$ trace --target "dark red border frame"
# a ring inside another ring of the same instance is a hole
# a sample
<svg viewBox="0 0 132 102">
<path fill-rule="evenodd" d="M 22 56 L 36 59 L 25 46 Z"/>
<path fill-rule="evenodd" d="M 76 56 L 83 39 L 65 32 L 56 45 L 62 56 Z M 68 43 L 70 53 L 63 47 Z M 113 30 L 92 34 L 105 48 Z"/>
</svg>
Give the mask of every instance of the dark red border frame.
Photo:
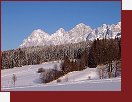
<svg viewBox="0 0 132 102">
<path fill-rule="evenodd" d="M 60 102 L 64 101 L 75 101 L 79 102 L 88 101 L 96 102 L 97 101 L 106 102 L 106 101 L 110 102 L 114 101 L 127 102 L 131 101 L 130 102 L 132 101 L 131 95 L 132 97 L 132 87 L 131 78 L 132 68 L 130 68 L 131 64 L 131 56 L 132 50 L 130 44 L 131 46 L 131 37 L 132 39 L 131 29 L 132 23 L 131 25 L 132 11 L 128 10 L 129 11 L 126 10 L 122 11 L 121 10 L 122 32 L 122 37 L 121 41 L 122 47 L 122 83 L 122 91 L 120 92 L 105 92 L 101 91 L 97 92 L 82 92 L 84 91 L 74 92 L 54 92 L 55 91 L 50 92 L 46 91 L 42 92 L 31 92 L 33 91 L 27 92 L 29 91 L 23 92 L 11 92 L 11 102 L 35 102 L 48 101 L 48 102 L 52 101 L 56 101 Z M 110 0 L 113 1 L 121 1 L 119 0 Z M 5 1 L 12 1 L 10 0 L 2 0 Z M 101 1 L 105 1 L 107 0 L 103 0 Z M 0 17 L 1 20 L 1 15 Z M 1 32 L 1 27 L 0 30 Z M 42 0 L 38 0 L 40 1 Z M 51 0 L 53 1 L 55 0 Z M 89 0 L 85 0 L 87 1 Z M 1 14 L 1 10 L 0 13 Z M 0 60 L 1 62 L 1 58 Z M 99 0 L 96 0 L 97 1 Z"/>
</svg>

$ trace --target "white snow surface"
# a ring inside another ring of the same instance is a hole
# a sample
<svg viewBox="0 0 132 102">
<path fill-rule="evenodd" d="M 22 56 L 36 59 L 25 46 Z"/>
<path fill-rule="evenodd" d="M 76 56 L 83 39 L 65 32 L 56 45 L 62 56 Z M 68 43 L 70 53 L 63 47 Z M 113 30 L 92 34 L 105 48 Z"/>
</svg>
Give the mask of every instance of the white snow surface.
<svg viewBox="0 0 132 102">
<path fill-rule="evenodd" d="M 89 26 L 85 25 L 86 24 L 81 23 L 77 25 L 72 29 L 68 31 L 66 31 L 62 28 L 59 28 L 55 33 L 51 34 L 49 34 L 44 31 L 40 29 L 34 30 L 29 37 L 25 39 L 21 45 L 19 47 L 21 48 L 35 46 L 43 46 L 47 45 L 45 46 L 54 45 L 60 45 L 70 43 L 76 43 L 88 40 L 93 41 L 93 40 L 98 38 L 100 39 L 105 38 L 109 39 L 110 38 L 121 37 L 121 22 L 116 23 L 118 24 L 107 25 L 109 24 L 104 24 L 100 27 L 96 28 L 98 29 L 93 29 Z"/>
<path fill-rule="evenodd" d="M 16 87 L 26 86 L 30 86 L 38 84 L 40 84 L 39 75 L 39 73 L 37 73 L 38 69 L 41 68 L 48 69 L 52 69 L 56 63 L 59 67 L 60 62 L 59 64 L 58 61 L 54 61 L 52 62 L 46 62 L 42 64 L 38 65 L 27 65 L 22 67 L 18 67 L 11 69 L 6 69 L 1 71 L 2 88 L 13 87 L 12 80 L 12 75 L 15 74 L 17 76 Z"/>
<path fill-rule="evenodd" d="M 76 71 L 70 72 L 64 76 L 58 79 L 62 80 L 60 81 L 63 82 L 74 82 L 88 80 L 90 76 L 91 81 L 92 80 L 99 79 L 98 70 L 95 68 L 87 68 L 87 69 L 80 71 Z M 56 82 L 56 80 L 50 83 L 49 84 L 57 83 Z"/>
<path fill-rule="evenodd" d="M 116 78 L 106 79 L 99 79 L 98 71 L 97 68 L 86 68 L 85 70 L 79 71 L 74 71 L 67 74 L 59 78 L 62 81 L 58 83 L 57 82 L 56 80 L 46 84 L 40 82 L 39 75 L 39 73 L 36 73 L 39 67 L 40 68 L 51 69 L 56 63 L 59 67 L 60 62 L 58 61 L 54 61 L 52 62 L 48 62 L 38 65 L 29 65 L 21 67 L 19 67 L 11 69 L 6 69 L 1 71 L 2 76 L 1 77 L 1 81 L 2 91 L 121 91 L 121 79 L 120 77 Z M 14 73 L 17 77 L 16 85 L 14 86 L 13 87 L 12 80 L 12 76 Z"/>
</svg>

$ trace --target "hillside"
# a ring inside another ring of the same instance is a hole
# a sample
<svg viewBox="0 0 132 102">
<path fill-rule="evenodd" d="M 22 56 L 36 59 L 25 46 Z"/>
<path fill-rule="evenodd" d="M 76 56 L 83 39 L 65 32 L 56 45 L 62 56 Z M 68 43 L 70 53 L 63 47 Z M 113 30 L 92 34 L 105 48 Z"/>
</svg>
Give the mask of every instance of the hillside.
<svg viewBox="0 0 132 102">
<path fill-rule="evenodd" d="M 8 69 L 2 70 L 1 75 L 2 73 L 2 80 L 1 82 L 3 91 L 47 91 L 45 90 L 50 91 L 120 91 L 121 89 L 121 79 L 120 77 L 108 79 L 99 79 L 98 70 L 95 68 L 88 68 L 84 70 L 80 71 L 75 71 L 71 72 L 60 78 L 62 81 L 58 83 L 57 84 L 56 80 L 46 84 L 42 83 L 41 82 L 39 78 L 39 73 L 36 73 L 38 69 L 38 68 L 42 67 L 46 69 L 49 68 L 53 68 L 54 64 L 56 64 L 59 66 L 58 60 L 53 62 L 48 62 L 38 65 L 34 65 L 24 66 L 20 68 Z M 17 78 L 16 84 L 15 87 L 13 86 L 11 78 L 13 74 L 16 74 Z M 90 75 L 90 80 L 89 78 Z M 68 81 L 67 79 L 68 76 Z"/>
</svg>

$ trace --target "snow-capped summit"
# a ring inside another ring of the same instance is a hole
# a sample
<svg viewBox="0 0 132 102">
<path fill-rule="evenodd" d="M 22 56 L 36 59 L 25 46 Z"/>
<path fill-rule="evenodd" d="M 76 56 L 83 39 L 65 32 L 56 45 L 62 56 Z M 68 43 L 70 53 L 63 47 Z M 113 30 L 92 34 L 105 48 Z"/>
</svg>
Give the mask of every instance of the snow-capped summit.
<svg viewBox="0 0 132 102">
<path fill-rule="evenodd" d="M 40 29 L 36 29 L 38 30 L 34 30 L 31 34 L 30 36 L 35 37 L 36 37 L 49 36 L 47 35 L 49 34 Z"/>
<path fill-rule="evenodd" d="M 22 44 L 19 46 L 20 48 L 34 46 L 41 46 L 54 45 L 58 45 L 70 43 L 77 43 L 83 41 L 89 40 L 93 40 L 98 38 L 100 39 L 105 38 L 109 39 L 110 38 L 121 37 L 121 22 L 116 23 L 118 24 L 107 25 L 109 24 L 104 24 L 96 29 L 92 29 L 91 27 L 86 25 L 87 24 L 81 23 L 76 25 L 75 27 L 68 31 L 66 31 L 62 28 L 60 28 L 54 33 L 49 35 L 49 34 L 40 29 L 34 30 L 28 38 L 24 40 Z"/>
<path fill-rule="evenodd" d="M 55 44 L 53 45 L 57 45 L 64 44 L 64 40 L 66 32 L 63 28 L 59 28 L 57 31 L 50 36 L 50 43 Z"/>
<path fill-rule="evenodd" d="M 72 29 L 71 30 L 71 31 L 75 31 L 79 30 L 83 31 L 86 30 L 92 30 L 90 26 L 85 25 L 84 23 L 81 23 L 77 25 Z"/>
<path fill-rule="evenodd" d="M 103 24 L 102 27 L 103 28 L 105 29 L 109 26 L 107 24 Z"/>
<path fill-rule="evenodd" d="M 65 34 L 66 33 L 64 29 L 63 28 L 59 28 L 54 34 L 59 34 L 57 35 Z"/>
<path fill-rule="evenodd" d="M 38 30 L 34 30 L 28 38 L 24 40 L 22 44 L 21 43 L 20 48 L 26 47 L 37 46 L 45 45 L 47 41 L 49 38 L 49 37 L 48 33 L 47 33 L 40 29 L 36 29 Z"/>
<path fill-rule="evenodd" d="M 76 27 L 82 27 L 87 26 L 87 25 L 83 23 L 80 23 L 75 26 Z"/>
<path fill-rule="evenodd" d="M 97 28 L 96 32 L 97 38 L 101 39 L 104 38 L 108 38 L 106 39 L 111 38 L 120 37 L 121 31 L 121 22 L 116 23 L 118 24 L 106 25 L 108 24 L 103 24 L 102 26 Z M 117 36 L 118 33 L 119 36 Z M 120 34 L 119 35 L 119 33 L 120 33 Z"/>
<path fill-rule="evenodd" d="M 37 29 L 32 32 L 34 32 L 43 33 L 44 31 L 40 29 Z"/>
</svg>

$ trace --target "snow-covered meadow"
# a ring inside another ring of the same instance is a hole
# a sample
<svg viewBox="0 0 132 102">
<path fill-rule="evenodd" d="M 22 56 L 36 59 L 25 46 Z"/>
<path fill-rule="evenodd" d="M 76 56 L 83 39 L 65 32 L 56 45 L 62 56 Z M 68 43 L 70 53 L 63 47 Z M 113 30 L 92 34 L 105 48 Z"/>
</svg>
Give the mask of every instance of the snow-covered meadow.
<svg viewBox="0 0 132 102">
<path fill-rule="evenodd" d="M 2 91 L 121 91 L 121 79 L 120 77 L 108 79 L 99 79 L 99 76 L 97 68 L 86 68 L 85 70 L 79 71 L 74 71 L 69 73 L 64 76 L 60 77 L 61 82 L 58 83 L 57 80 L 55 80 L 47 84 L 41 83 L 39 76 L 40 76 L 40 73 L 37 73 L 37 72 L 39 68 L 50 69 L 54 68 L 54 66 L 56 63 L 58 67 L 60 64 L 60 62 L 58 61 L 54 61 L 52 62 L 48 62 L 38 65 L 29 65 L 21 67 L 19 67 L 11 69 L 6 69 L 1 71 L 1 81 Z M 16 85 L 14 86 L 13 87 L 12 76 L 14 73 L 17 77 Z"/>
</svg>

